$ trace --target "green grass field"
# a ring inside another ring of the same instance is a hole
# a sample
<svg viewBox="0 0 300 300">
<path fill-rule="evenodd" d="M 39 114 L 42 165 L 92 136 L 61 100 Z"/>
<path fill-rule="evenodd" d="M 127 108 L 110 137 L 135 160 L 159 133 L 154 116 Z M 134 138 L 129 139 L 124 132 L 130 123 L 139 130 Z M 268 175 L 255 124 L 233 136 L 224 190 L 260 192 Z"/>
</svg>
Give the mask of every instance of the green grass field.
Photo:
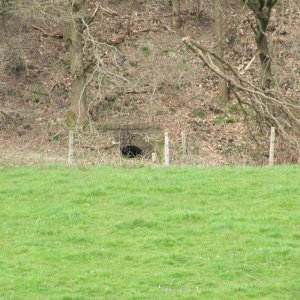
<svg viewBox="0 0 300 300">
<path fill-rule="evenodd" d="M 300 229 L 300 166 L 252 168 L 151 168 L 147 167 L 131 168 L 98 167 L 86 169 L 51 166 L 46 168 L 0 168 L 0 299 L 212 299 L 300 299 L 300 259 L 299 255 Z"/>
</svg>

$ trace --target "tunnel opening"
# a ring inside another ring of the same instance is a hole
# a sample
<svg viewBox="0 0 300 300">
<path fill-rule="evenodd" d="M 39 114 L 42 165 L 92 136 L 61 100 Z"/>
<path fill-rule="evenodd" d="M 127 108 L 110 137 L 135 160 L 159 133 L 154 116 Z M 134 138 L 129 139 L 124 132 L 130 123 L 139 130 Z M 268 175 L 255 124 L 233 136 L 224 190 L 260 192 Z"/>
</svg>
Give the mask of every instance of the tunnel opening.
<svg viewBox="0 0 300 300">
<path fill-rule="evenodd" d="M 143 150 L 137 146 L 133 145 L 124 145 L 121 149 L 120 148 L 122 156 L 123 156 L 127 158 L 134 158 L 141 157 L 143 154 Z"/>
</svg>

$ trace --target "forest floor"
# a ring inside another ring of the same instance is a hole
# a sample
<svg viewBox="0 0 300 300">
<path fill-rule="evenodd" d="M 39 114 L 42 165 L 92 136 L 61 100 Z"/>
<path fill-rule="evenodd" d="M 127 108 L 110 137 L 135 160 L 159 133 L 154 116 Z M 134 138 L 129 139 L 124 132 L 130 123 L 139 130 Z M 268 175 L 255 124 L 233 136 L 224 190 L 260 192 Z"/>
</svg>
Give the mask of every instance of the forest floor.
<svg viewBox="0 0 300 300">
<path fill-rule="evenodd" d="M 212 8 L 207 4 L 197 11 L 188 1 L 183 1 L 182 11 L 183 25 L 179 31 L 171 27 L 171 8 L 166 1 L 103 1 L 102 9 L 91 28 L 91 34 L 99 46 L 96 50 L 102 55 L 102 72 L 90 70 L 88 90 L 90 119 L 89 129 L 77 136 L 75 146 L 77 163 L 90 164 L 120 162 L 120 130 L 102 130 L 106 125 L 125 130 L 134 126 L 156 128 L 155 139 L 162 143 L 165 130 L 170 133 L 172 161 L 177 164 L 183 163 L 209 165 L 246 164 L 266 164 L 268 155 L 269 132 L 261 129 L 248 115 L 245 123 L 245 115 L 231 94 L 227 104 L 217 102 L 217 88 L 218 80 L 182 43 L 182 36 L 190 35 L 208 47 L 214 46 Z M 69 97 L 70 78 L 68 53 L 65 41 L 61 37 L 61 23 L 54 21 L 23 19 L 12 16 L 0 20 L 3 24 L 0 30 L 0 67 L 2 72 L 0 76 L 0 161 L 14 163 L 66 162 L 68 149 L 68 125 L 66 119 L 70 108 Z M 241 7 L 228 1 L 225 11 L 224 25 L 225 37 L 224 42 L 226 58 L 241 71 L 255 58 L 245 75 L 255 81 L 258 77 L 259 63 L 249 21 L 252 17 L 249 11 L 241 11 Z M 297 49 L 300 39 L 296 24 L 300 23 L 296 13 L 287 10 L 284 15 L 278 7 L 271 22 L 271 27 L 277 34 L 272 40 L 272 46 L 280 58 L 274 65 L 281 68 L 300 70 Z M 277 141 L 277 162 L 290 162 L 291 154 Z M 181 146 L 183 129 L 187 134 L 189 156 L 182 159 Z M 289 85 L 288 71 L 286 77 L 279 84 Z M 142 130 L 143 139 L 149 138 Z"/>
</svg>

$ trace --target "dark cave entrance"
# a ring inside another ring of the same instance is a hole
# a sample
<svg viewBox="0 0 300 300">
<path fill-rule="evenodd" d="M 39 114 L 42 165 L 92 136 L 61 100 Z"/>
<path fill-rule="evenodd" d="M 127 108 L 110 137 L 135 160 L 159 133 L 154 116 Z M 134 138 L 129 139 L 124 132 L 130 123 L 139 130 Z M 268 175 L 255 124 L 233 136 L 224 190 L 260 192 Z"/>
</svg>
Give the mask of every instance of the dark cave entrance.
<svg viewBox="0 0 300 300">
<path fill-rule="evenodd" d="M 141 157 L 143 154 L 143 150 L 137 146 L 133 145 L 124 145 L 120 150 L 122 155 L 127 158 L 134 158 Z"/>
</svg>

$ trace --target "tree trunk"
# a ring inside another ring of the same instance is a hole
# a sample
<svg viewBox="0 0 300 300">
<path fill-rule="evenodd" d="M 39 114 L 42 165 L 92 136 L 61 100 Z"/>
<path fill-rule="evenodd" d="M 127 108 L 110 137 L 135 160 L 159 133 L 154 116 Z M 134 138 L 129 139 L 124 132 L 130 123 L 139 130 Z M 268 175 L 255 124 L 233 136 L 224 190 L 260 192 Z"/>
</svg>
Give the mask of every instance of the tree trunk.
<svg viewBox="0 0 300 300">
<path fill-rule="evenodd" d="M 72 11 L 72 19 L 69 25 L 68 43 L 70 54 L 70 58 L 71 60 L 70 65 L 72 78 L 71 93 L 70 91 L 71 101 L 71 110 L 76 117 L 76 121 L 77 125 L 82 126 L 86 125 L 87 119 L 87 106 L 86 83 L 86 71 L 84 66 L 83 57 L 83 34 L 85 27 L 83 23 L 82 18 L 79 13 L 83 6 L 86 0 L 76 0 L 78 1 L 71 0 L 70 4 Z"/>
<path fill-rule="evenodd" d="M 269 89 L 272 84 L 272 76 L 271 59 L 268 40 L 266 32 L 270 18 L 272 8 L 276 4 L 278 0 L 241 0 L 247 4 L 249 8 L 253 11 L 255 16 L 256 24 L 255 28 L 253 28 L 255 35 L 255 39 L 259 55 L 261 66 L 261 85 L 263 89 Z"/>
<path fill-rule="evenodd" d="M 173 26 L 176 28 L 180 28 L 182 23 L 181 17 L 180 10 L 181 3 L 180 0 L 172 0 L 173 17 Z"/>
<path fill-rule="evenodd" d="M 220 0 L 214 0 L 214 15 L 215 21 L 214 25 L 215 43 L 216 44 L 215 48 L 215 52 L 219 57 L 223 58 L 223 32 L 222 28 L 223 24 L 222 9 Z M 219 88 L 218 86 L 219 93 L 218 98 L 220 103 L 226 103 L 228 100 L 228 91 L 227 82 L 223 79 L 219 77 Z M 217 67 L 219 68 L 222 73 L 225 73 L 225 69 L 223 63 L 218 60 L 216 63 Z"/>
<path fill-rule="evenodd" d="M 269 48 L 268 37 L 267 39 L 266 31 L 270 16 L 265 16 L 265 18 L 262 18 L 262 16 L 256 16 L 256 23 L 255 38 L 259 55 L 261 66 L 261 85 L 264 89 L 268 89 L 271 87 L 272 81 L 272 77 L 271 58 Z"/>
</svg>

